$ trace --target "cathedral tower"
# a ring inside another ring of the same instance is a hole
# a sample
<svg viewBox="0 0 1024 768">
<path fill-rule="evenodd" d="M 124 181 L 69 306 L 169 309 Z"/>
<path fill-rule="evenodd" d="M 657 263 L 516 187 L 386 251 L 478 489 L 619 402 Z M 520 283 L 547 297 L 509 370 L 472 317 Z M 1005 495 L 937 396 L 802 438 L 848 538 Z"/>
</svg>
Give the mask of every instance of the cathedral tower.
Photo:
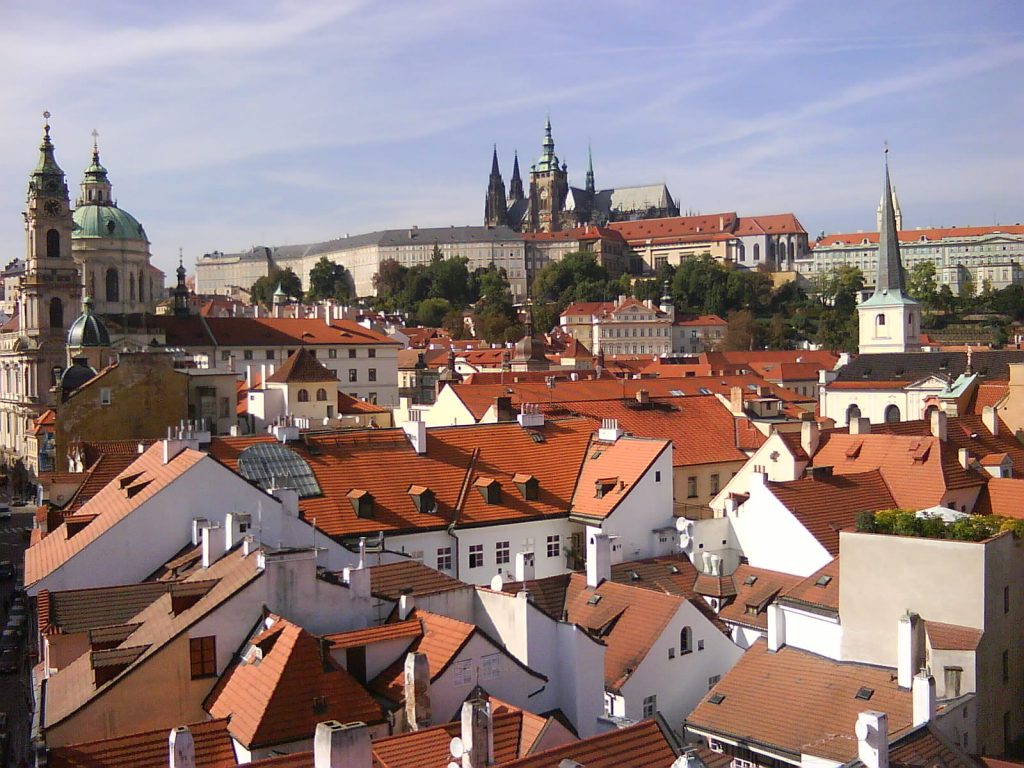
<svg viewBox="0 0 1024 768">
<path fill-rule="evenodd" d="M 510 182 L 508 200 L 509 203 L 514 203 L 524 199 L 525 195 L 518 162 L 518 154 L 516 150 L 514 157 L 514 164 L 512 176 Z"/>
<path fill-rule="evenodd" d="M 559 159 L 555 154 L 550 119 L 546 120 L 542 154 L 538 162 L 531 167 L 529 209 L 528 218 L 530 230 L 548 232 L 562 230 L 562 212 L 568 191 L 567 166 L 559 163 Z"/>
<path fill-rule="evenodd" d="M 506 224 L 507 218 L 507 206 L 503 180 L 500 173 L 497 154 L 495 145 L 492 157 L 492 163 L 485 205 L 485 226 L 493 227 Z"/>
<path fill-rule="evenodd" d="M 879 235 L 877 280 L 873 295 L 858 306 L 859 324 L 859 349 L 861 354 L 874 353 L 900 353 L 920 351 L 921 313 L 920 305 L 906 295 L 905 279 L 900 257 L 894 195 L 891 188 L 886 149 L 885 183 L 882 198 L 882 212 Z"/>
</svg>

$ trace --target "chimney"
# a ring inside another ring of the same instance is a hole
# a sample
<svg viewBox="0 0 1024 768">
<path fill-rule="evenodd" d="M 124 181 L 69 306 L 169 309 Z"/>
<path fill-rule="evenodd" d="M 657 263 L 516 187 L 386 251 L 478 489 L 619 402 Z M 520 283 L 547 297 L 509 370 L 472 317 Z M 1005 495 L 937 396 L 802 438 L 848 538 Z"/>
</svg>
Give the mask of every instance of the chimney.
<svg viewBox="0 0 1024 768">
<path fill-rule="evenodd" d="M 298 490 L 293 488 L 270 488 L 269 493 L 277 499 L 282 504 L 282 512 L 285 517 L 298 518 L 299 510 L 298 504 L 299 498 Z"/>
<path fill-rule="evenodd" d="M 406 620 L 415 607 L 415 597 L 411 592 L 412 588 L 408 587 L 410 591 L 400 595 L 398 603 L 398 614 L 400 620 Z"/>
<path fill-rule="evenodd" d="M 724 231 L 725 227 L 724 219 L 724 215 L 720 215 L 719 218 L 719 230 L 720 232 Z"/>
<path fill-rule="evenodd" d="M 314 736 L 313 757 L 313 768 L 372 768 L 372 756 L 369 730 L 365 723 L 357 722 L 342 724 L 334 720 L 317 723 Z"/>
<path fill-rule="evenodd" d="M 926 670 L 922 669 L 914 677 L 912 687 L 912 710 L 913 726 L 917 727 L 934 719 L 936 712 L 936 685 L 934 679 Z"/>
<path fill-rule="evenodd" d="M 767 639 L 769 651 L 773 652 L 777 651 L 786 644 L 785 612 L 782 609 L 776 602 L 771 602 L 767 608 Z"/>
<path fill-rule="evenodd" d="M 990 433 L 994 436 L 998 436 L 999 432 L 999 422 L 998 411 L 992 406 L 985 406 L 982 413 L 983 423 Z"/>
<path fill-rule="evenodd" d="M 416 410 L 409 411 L 410 420 L 401 424 L 402 428 L 408 437 L 412 446 L 418 455 L 423 455 L 427 453 L 426 424 L 422 420 L 422 415 L 420 411 Z"/>
<path fill-rule="evenodd" d="M 430 691 L 430 675 L 427 654 L 417 652 L 406 654 L 404 668 L 404 690 L 406 719 L 409 729 L 414 731 L 431 726 Z"/>
<path fill-rule="evenodd" d="M 611 578 L 611 539 L 607 534 L 599 533 L 588 533 L 587 538 L 586 569 L 586 581 L 587 587 L 594 588 L 598 587 L 601 582 Z"/>
<path fill-rule="evenodd" d="M 343 581 L 349 586 L 352 598 L 364 598 L 369 599 L 371 593 L 370 570 L 365 568 L 355 568 L 347 566 L 343 569 L 342 576 Z"/>
<path fill-rule="evenodd" d="M 870 434 L 871 430 L 870 420 L 866 417 L 857 417 L 850 420 L 849 425 L 849 434 L 854 435 L 861 435 Z"/>
<path fill-rule="evenodd" d="M 517 417 L 517 421 L 521 427 L 526 428 L 542 427 L 545 423 L 545 419 L 544 415 L 541 411 L 539 405 L 523 403 L 520 407 L 520 412 Z"/>
<path fill-rule="evenodd" d="M 480 696 L 465 702 L 462 707 L 461 734 L 463 748 L 462 761 L 462 768 L 488 768 L 494 765 L 493 728 L 490 701 Z"/>
<path fill-rule="evenodd" d="M 266 389 L 267 373 L 267 368 L 266 364 L 260 364 L 260 388 Z"/>
<path fill-rule="evenodd" d="M 623 433 L 619 426 L 618 420 L 610 418 L 603 418 L 601 424 L 598 434 L 598 441 L 615 443 Z"/>
<path fill-rule="evenodd" d="M 913 676 L 923 665 L 923 650 L 920 636 L 921 625 L 919 617 L 916 613 L 908 611 L 898 619 L 897 642 L 897 681 L 900 688 L 909 689 L 913 686 Z"/>
<path fill-rule="evenodd" d="M 219 559 L 224 553 L 225 536 L 216 535 L 221 526 L 217 523 L 208 523 L 201 528 L 202 560 L 202 568 L 208 568 Z"/>
<path fill-rule="evenodd" d="M 179 726 L 170 731 L 168 740 L 169 752 L 169 768 L 196 768 L 194 740 L 188 726 Z"/>
<path fill-rule="evenodd" d="M 812 415 L 811 419 L 805 420 L 801 422 L 800 443 L 801 447 L 808 457 L 812 457 L 816 454 L 820 440 L 820 431 L 819 424 L 814 420 Z"/>
<path fill-rule="evenodd" d="M 932 436 L 936 437 L 944 443 L 947 439 L 947 414 L 939 408 L 931 412 L 930 427 Z"/>
<path fill-rule="evenodd" d="M 741 387 L 735 386 L 730 388 L 730 409 L 734 415 L 741 415 L 744 413 L 743 398 L 743 392 Z"/>
<path fill-rule="evenodd" d="M 960 448 L 958 451 L 958 459 L 960 464 L 962 468 L 967 469 L 970 467 L 971 460 L 971 456 L 969 451 L 965 448 Z"/>
<path fill-rule="evenodd" d="M 246 384 L 246 390 L 252 389 L 252 374 L 253 364 L 246 364 L 245 368 Z"/>
<path fill-rule="evenodd" d="M 224 543 L 225 551 L 229 551 L 242 540 L 251 527 L 251 514 L 235 511 L 226 514 L 224 529 L 225 529 Z"/>
<path fill-rule="evenodd" d="M 636 393 L 636 399 L 637 403 L 642 405 L 646 405 L 650 403 L 650 395 L 648 390 L 644 389 L 639 389 Z"/>
<path fill-rule="evenodd" d="M 858 741 L 858 757 L 866 768 L 889 768 L 889 746 L 887 717 L 886 713 L 874 711 L 865 711 L 858 714 L 855 731 Z"/>
<path fill-rule="evenodd" d="M 512 404 L 512 400 L 510 396 L 500 396 L 495 398 L 495 406 L 496 418 L 498 422 L 516 421 L 516 414 Z"/>
</svg>

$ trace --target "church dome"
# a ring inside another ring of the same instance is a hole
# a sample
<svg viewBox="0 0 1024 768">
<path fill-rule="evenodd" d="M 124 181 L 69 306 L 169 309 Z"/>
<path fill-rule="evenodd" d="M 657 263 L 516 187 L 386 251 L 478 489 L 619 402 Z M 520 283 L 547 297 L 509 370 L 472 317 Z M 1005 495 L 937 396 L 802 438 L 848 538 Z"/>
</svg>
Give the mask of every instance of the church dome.
<svg viewBox="0 0 1024 768">
<path fill-rule="evenodd" d="M 92 313 L 92 298 L 86 297 L 83 302 L 84 306 L 83 312 L 70 326 L 67 337 L 67 346 L 71 348 L 96 347 L 110 347 L 110 335 L 101 319 Z"/>
<path fill-rule="evenodd" d="M 96 370 L 89 366 L 85 357 L 75 357 L 72 361 L 72 365 L 65 370 L 61 375 L 60 382 L 60 386 L 66 395 L 76 390 L 84 384 L 96 376 Z"/>
<path fill-rule="evenodd" d="M 79 205 L 73 212 L 75 227 L 72 234 L 73 239 L 88 238 L 105 238 L 148 241 L 142 225 L 129 213 L 113 205 Z"/>
</svg>

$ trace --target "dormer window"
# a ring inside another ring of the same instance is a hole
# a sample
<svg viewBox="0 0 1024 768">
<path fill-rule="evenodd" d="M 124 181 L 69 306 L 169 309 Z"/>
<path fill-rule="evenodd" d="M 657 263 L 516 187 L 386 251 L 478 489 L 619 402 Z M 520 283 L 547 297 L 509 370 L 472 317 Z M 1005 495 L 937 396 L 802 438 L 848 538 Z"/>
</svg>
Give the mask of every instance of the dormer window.
<svg viewBox="0 0 1024 768">
<path fill-rule="evenodd" d="M 486 504 L 499 504 L 501 501 L 501 488 L 500 484 L 496 479 L 481 477 L 474 484 Z"/>
<path fill-rule="evenodd" d="M 595 481 L 595 498 L 602 498 L 613 490 L 618 482 L 618 478 L 602 478 Z"/>
<path fill-rule="evenodd" d="M 353 488 L 347 495 L 348 498 L 357 517 L 366 519 L 374 517 L 374 497 L 370 492 L 364 489 Z"/>
<path fill-rule="evenodd" d="M 425 486 L 411 485 L 408 491 L 418 512 L 422 514 L 434 514 L 437 510 L 437 506 L 434 492 Z"/>
<path fill-rule="evenodd" d="M 539 482 L 536 477 L 531 474 L 521 473 L 514 474 L 513 480 L 524 500 L 532 501 L 538 499 L 539 495 Z"/>
</svg>

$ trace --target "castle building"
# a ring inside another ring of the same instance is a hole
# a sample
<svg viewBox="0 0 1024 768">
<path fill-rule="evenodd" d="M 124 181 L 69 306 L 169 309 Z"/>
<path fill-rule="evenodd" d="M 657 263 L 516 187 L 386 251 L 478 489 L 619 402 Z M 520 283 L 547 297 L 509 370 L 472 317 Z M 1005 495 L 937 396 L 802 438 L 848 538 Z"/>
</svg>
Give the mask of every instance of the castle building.
<svg viewBox="0 0 1024 768">
<path fill-rule="evenodd" d="M 492 164 L 485 201 L 484 225 L 493 227 L 505 225 L 517 231 L 528 232 L 555 232 L 592 224 L 602 226 L 610 222 L 679 216 L 679 209 L 665 184 L 658 184 L 597 190 L 592 157 L 588 151 L 588 167 L 583 188 L 569 185 L 567 164 L 556 156 L 550 118 L 545 125 L 541 156 L 530 168 L 529 193 L 525 197 L 516 153 L 512 179 L 506 196 L 499 167 L 496 147 L 492 155 Z"/>
</svg>

